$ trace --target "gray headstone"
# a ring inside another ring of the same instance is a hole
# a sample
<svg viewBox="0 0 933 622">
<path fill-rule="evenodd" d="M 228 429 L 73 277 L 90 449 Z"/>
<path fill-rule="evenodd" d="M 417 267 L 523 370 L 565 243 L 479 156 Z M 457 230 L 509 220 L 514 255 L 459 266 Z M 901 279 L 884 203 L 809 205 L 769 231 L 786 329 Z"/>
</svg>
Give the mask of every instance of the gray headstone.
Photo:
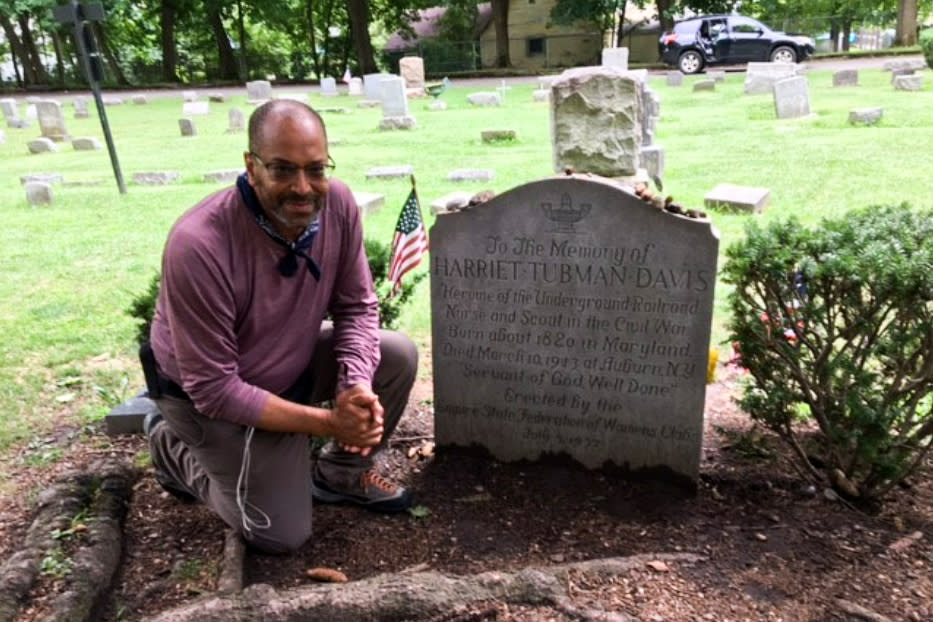
<svg viewBox="0 0 933 622">
<path fill-rule="evenodd" d="M 365 217 L 370 215 L 382 209 L 385 204 L 385 194 L 362 192 L 354 191 L 353 195 L 361 214 Z"/>
<path fill-rule="evenodd" d="M 407 56 L 399 59 L 399 74 L 404 81 L 406 88 L 415 89 L 422 89 L 425 85 L 425 77 L 424 62 L 423 58 L 415 56 Z"/>
<path fill-rule="evenodd" d="M 517 139 L 517 134 L 515 130 L 483 130 L 481 133 L 481 141 L 486 142 L 511 141 Z"/>
<path fill-rule="evenodd" d="M 665 161 L 664 156 L 664 149 L 658 145 L 646 145 L 641 148 L 640 159 L 642 165 L 649 176 L 663 178 Z"/>
<path fill-rule="evenodd" d="M 921 70 L 926 68 L 926 64 L 923 58 L 917 59 L 893 59 L 885 61 L 882 68 L 886 71 L 893 71 L 901 69 L 906 69 Z"/>
<path fill-rule="evenodd" d="M 706 72 L 707 79 L 711 79 L 717 83 L 721 83 L 725 81 L 726 77 L 726 72 L 721 70 L 711 70 Z"/>
<path fill-rule="evenodd" d="M 488 169 L 456 169 L 447 174 L 447 181 L 457 182 L 472 181 L 489 181 L 495 178 L 495 171 Z"/>
<path fill-rule="evenodd" d="M 181 136 L 191 137 L 197 135 L 197 129 L 195 124 L 193 120 L 188 118 L 183 118 L 178 120 Z"/>
<path fill-rule="evenodd" d="M 348 94 L 351 96 L 359 96 L 363 95 L 363 82 L 361 78 L 357 77 L 351 77 L 348 86 Z"/>
<path fill-rule="evenodd" d="M 845 69 L 843 70 L 838 70 L 833 73 L 833 79 L 832 86 L 837 87 L 858 86 L 858 69 Z"/>
<path fill-rule="evenodd" d="M 272 86 L 270 82 L 265 80 L 246 82 L 247 94 L 248 103 L 260 103 L 266 101 L 272 97 Z"/>
<path fill-rule="evenodd" d="M 380 120 L 379 127 L 380 130 L 409 130 L 414 129 L 417 125 L 416 119 L 410 115 L 404 116 L 384 117 Z"/>
<path fill-rule="evenodd" d="M 227 169 L 225 170 L 213 171 L 202 174 L 202 181 L 206 183 L 233 183 L 243 171 L 242 169 Z"/>
<path fill-rule="evenodd" d="M 893 78 L 893 85 L 895 90 L 912 91 L 919 91 L 923 89 L 923 84 L 924 82 L 922 74 L 912 74 L 910 75 L 898 75 Z"/>
<path fill-rule="evenodd" d="M 88 99 L 82 96 L 74 97 L 73 103 L 74 109 L 74 118 L 89 118 Z"/>
<path fill-rule="evenodd" d="M 77 137 L 72 140 L 72 148 L 77 151 L 92 150 L 102 150 L 102 143 L 96 138 L 92 137 Z"/>
<path fill-rule="evenodd" d="M 121 97 L 115 96 L 111 96 L 103 95 L 101 99 L 105 106 L 116 106 L 121 105 L 125 102 Z"/>
<path fill-rule="evenodd" d="M 603 48 L 601 55 L 601 62 L 602 66 L 613 67 L 624 71 L 628 70 L 629 50 L 627 47 L 615 47 L 611 48 Z"/>
<path fill-rule="evenodd" d="M 3 115 L 8 127 L 15 128 L 22 128 L 26 126 L 25 120 L 20 118 L 17 102 L 14 98 L 2 98 L 0 101 L 0 110 L 2 110 Z"/>
<path fill-rule="evenodd" d="M 36 120 L 38 117 L 38 112 L 36 103 L 34 101 L 27 104 L 25 112 L 25 118 L 28 120 Z M 30 99 L 36 100 L 36 98 L 27 98 L 27 102 Z"/>
<path fill-rule="evenodd" d="M 231 108 L 228 112 L 228 126 L 227 133 L 236 133 L 244 130 L 246 126 L 245 114 L 239 108 Z"/>
<path fill-rule="evenodd" d="M 719 236 L 707 220 L 694 220 L 660 210 L 634 197 L 620 185 L 596 178 L 565 177 L 538 181 L 514 189 L 470 209 L 438 216 L 432 229 L 431 284 L 435 433 L 438 447 L 478 445 L 503 461 L 534 460 L 548 454 L 565 454 L 591 469 L 612 465 L 631 469 L 666 468 L 695 482 L 700 466 L 704 404 Z"/>
<path fill-rule="evenodd" d="M 394 165 L 390 166 L 382 166 L 370 168 L 366 173 L 366 179 L 381 179 L 406 178 L 414 173 L 414 167 L 411 165 Z"/>
<path fill-rule="evenodd" d="M 500 92 L 476 92 L 467 95 L 467 101 L 474 106 L 483 107 L 493 107 L 502 105 L 502 96 Z"/>
<path fill-rule="evenodd" d="M 28 142 L 27 147 L 30 153 L 35 154 L 49 152 L 54 152 L 58 151 L 58 148 L 54 141 L 49 138 L 41 137 Z"/>
<path fill-rule="evenodd" d="M 715 81 L 710 79 L 704 79 L 698 81 L 693 84 L 692 90 L 696 92 L 697 91 L 715 91 Z"/>
<path fill-rule="evenodd" d="M 775 108 L 777 118 L 781 119 L 802 117 L 810 114 L 808 82 L 806 77 L 800 76 L 780 80 L 775 82 L 773 87 Z"/>
<path fill-rule="evenodd" d="M 773 84 L 779 80 L 799 75 L 803 70 L 801 66 L 788 63 L 752 62 L 747 64 L 746 75 L 743 88 L 745 94 L 770 94 L 773 90 Z"/>
<path fill-rule="evenodd" d="M 207 115 L 210 113 L 210 105 L 209 101 L 203 100 L 198 101 L 187 101 L 183 103 L 182 114 L 184 116 Z"/>
<path fill-rule="evenodd" d="M 35 104 L 37 113 L 37 118 L 42 136 L 49 138 L 57 142 L 61 142 L 70 139 L 65 123 L 64 115 L 59 102 L 55 100 L 41 100 Z"/>
<path fill-rule="evenodd" d="M 640 166 L 639 153 L 644 133 L 643 81 L 640 73 L 624 72 L 608 67 L 587 67 L 566 71 L 553 82 L 551 100 L 551 130 L 554 171 L 562 171 L 569 166 L 578 172 L 587 172 L 608 177 L 615 177 L 635 174 Z"/>
<path fill-rule="evenodd" d="M 208 94 L 208 101 L 216 103 L 224 103 L 226 100 L 226 96 L 222 93 L 216 92 Z"/>
<path fill-rule="evenodd" d="M 148 103 L 148 97 L 144 94 L 137 94 L 132 96 L 132 102 L 137 105 L 144 105 Z"/>
<path fill-rule="evenodd" d="M 703 198 L 705 206 L 711 209 L 719 209 L 729 211 L 742 211 L 756 213 L 763 211 L 770 201 L 770 191 L 766 188 L 741 186 L 729 184 L 719 184 Z"/>
<path fill-rule="evenodd" d="M 140 185 L 165 185 L 177 181 L 180 177 L 180 173 L 176 171 L 164 171 L 162 172 L 149 172 L 133 173 L 133 182 Z"/>
<path fill-rule="evenodd" d="M 363 76 L 363 89 L 365 98 L 372 101 L 376 100 L 381 101 L 382 95 L 382 81 L 391 77 L 396 77 L 391 74 L 385 73 L 376 73 L 372 74 L 367 74 Z"/>
<path fill-rule="evenodd" d="M 849 111 L 848 122 L 853 125 L 858 124 L 873 125 L 880 121 L 883 115 L 883 108 L 879 107 L 872 107 L 868 108 L 862 108 L 854 109 Z"/>
<path fill-rule="evenodd" d="M 674 71 L 668 71 L 666 74 L 666 82 L 667 86 L 677 87 L 683 85 L 684 75 L 679 69 Z"/>
<path fill-rule="evenodd" d="M 28 174 L 20 177 L 21 184 L 25 186 L 27 183 L 34 182 L 40 182 L 50 184 L 63 183 L 63 175 L 59 173 L 39 173 L 37 174 Z"/>
<path fill-rule="evenodd" d="M 444 195 L 431 202 L 430 206 L 433 214 L 435 215 L 457 210 L 467 205 L 474 193 L 463 191 L 456 191 Z"/>
<path fill-rule="evenodd" d="M 143 423 L 147 415 L 159 411 L 155 402 L 147 397 L 137 396 L 113 408 L 105 418 L 106 433 L 110 436 L 129 434 L 137 434 L 143 431 Z"/>
<path fill-rule="evenodd" d="M 401 117 L 409 115 L 408 100 L 406 93 L 404 81 L 399 77 L 386 77 L 381 82 L 381 86 L 382 90 L 380 99 L 382 103 L 384 117 Z"/>
<path fill-rule="evenodd" d="M 321 85 L 321 96 L 334 96 L 338 95 L 337 85 L 335 78 L 331 77 L 325 77 L 321 79 L 320 87 Z"/>
<path fill-rule="evenodd" d="M 53 192 L 51 184 L 35 181 L 24 184 L 27 201 L 31 206 L 48 205 L 53 202 Z"/>
</svg>

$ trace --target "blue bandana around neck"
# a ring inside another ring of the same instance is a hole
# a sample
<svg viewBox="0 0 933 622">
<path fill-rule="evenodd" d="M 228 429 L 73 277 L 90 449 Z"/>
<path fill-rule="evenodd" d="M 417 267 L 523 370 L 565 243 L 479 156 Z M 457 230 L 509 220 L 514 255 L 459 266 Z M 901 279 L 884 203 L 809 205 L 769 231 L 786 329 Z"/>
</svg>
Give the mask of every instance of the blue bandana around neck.
<svg viewBox="0 0 933 622">
<path fill-rule="evenodd" d="M 255 191 L 248 181 L 247 174 L 243 173 L 237 178 L 236 185 L 242 199 L 257 223 L 264 232 L 278 244 L 286 249 L 285 254 L 278 263 L 278 270 L 284 277 L 291 277 L 296 274 L 298 267 L 297 257 L 303 258 L 310 273 L 319 281 L 321 276 L 320 268 L 308 253 L 314 239 L 319 230 L 319 222 L 316 217 L 301 234 L 295 242 L 289 242 L 274 228 L 262 209 Z"/>
</svg>

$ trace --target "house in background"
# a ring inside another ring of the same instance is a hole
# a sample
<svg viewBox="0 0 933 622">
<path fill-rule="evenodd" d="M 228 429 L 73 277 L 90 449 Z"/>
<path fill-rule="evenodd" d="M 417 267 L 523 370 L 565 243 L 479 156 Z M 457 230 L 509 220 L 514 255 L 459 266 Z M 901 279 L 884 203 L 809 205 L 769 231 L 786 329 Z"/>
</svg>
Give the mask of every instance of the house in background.
<svg viewBox="0 0 933 622">
<path fill-rule="evenodd" d="M 583 21 L 570 25 L 555 24 L 550 13 L 558 0 L 510 0 L 508 20 L 510 61 L 512 68 L 529 72 L 550 72 L 569 67 L 600 64 L 602 48 L 612 45 L 612 33 L 603 33 L 597 23 Z M 382 51 L 390 71 L 398 72 L 398 59 L 409 54 L 424 57 L 426 74 L 436 77 L 459 71 L 470 71 L 495 67 L 496 37 L 490 2 L 478 4 L 479 15 L 473 41 L 459 42 L 442 41 L 439 37 L 439 23 L 446 10 L 445 6 L 419 10 L 417 20 L 410 23 L 414 34 L 408 39 L 398 32 L 391 35 Z M 622 45 L 630 47 L 630 63 L 658 61 L 657 40 L 660 32 L 656 22 L 650 27 L 648 11 L 629 6 L 624 16 Z"/>
<path fill-rule="evenodd" d="M 511 0 L 509 4 L 508 24 L 509 38 L 509 54 L 512 67 L 529 71 L 538 71 L 577 66 L 599 64 L 603 45 L 603 34 L 597 24 L 590 22 L 581 22 L 571 25 L 560 25 L 553 23 L 550 14 L 557 0 Z M 495 23 L 490 22 L 480 36 L 482 67 L 494 67 L 496 58 L 496 42 Z"/>
</svg>

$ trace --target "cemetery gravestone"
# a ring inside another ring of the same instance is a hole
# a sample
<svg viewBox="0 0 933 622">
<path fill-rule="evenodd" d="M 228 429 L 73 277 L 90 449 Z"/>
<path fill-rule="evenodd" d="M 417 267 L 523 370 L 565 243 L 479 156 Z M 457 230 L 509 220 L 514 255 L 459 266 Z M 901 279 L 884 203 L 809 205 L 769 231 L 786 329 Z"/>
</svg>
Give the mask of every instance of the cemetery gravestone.
<svg viewBox="0 0 933 622">
<path fill-rule="evenodd" d="M 73 99 L 74 113 L 75 118 L 89 118 L 88 99 L 84 97 L 80 96 Z"/>
<path fill-rule="evenodd" d="M 377 100 L 381 101 L 382 97 L 382 80 L 393 77 L 392 74 L 382 73 L 376 73 L 374 74 L 366 74 L 363 78 L 363 85 L 364 95 L 367 100 L 375 101 Z"/>
<path fill-rule="evenodd" d="M 337 86 L 335 78 L 331 77 L 325 77 L 321 79 L 320 87 L 321 85 L 321 96 L 331 97 L 339 95 L 338 94 Z"/>
<path fill-rule="evenodd" d="M 24 185 L 27 201 L 31 206 L 48 205 L 53 202 L 53 192 L 51 184 L 37 181 L 29 182 Z"/>
<path fill-rule="evenodd" d="M 799 75 L 803 70 L 797 65 L 786 63 L 752 62 L 747 64 L 746 76 L 743 87 L 744 94 L 767 94 L 772 93 L 774 83 L 779 80 Z"/>
<path fill-rule="evenodd" d="M 704 196 L 704 204 L 711 209 L 718 209 L 759 213 L 766 208 L 770 200 L 770 192 L 767 188 L 742 186 L 730 184 L 718 184 L 715 188 Z"/>
<path fill-rule="evenodd" d="M 879 122 L 883 115 L 883 108 L 879 107 L 873 107 L 869 108 L 862 108 L 850 110 L 848 118 L 848 122 L 854 125 L 858 124 L 873 125 Z"/>
<path fill-rule="evenodd" d="M 612 48 L 603 48 L 601 56 L 601 62 L 602 66 L 613 67 L 624 71 L 628 70 L 629 49 L 625 47 L 616 47 Z"/>
<path fill-rule="evenodd" d="M 30 153 L 35 154 L 49 152 L 55 152 L 59 150 L 57 146 L 50 138 L 42 137 L 28 142 L 27 147 Z"/>
<path fill-rule="evenodd" d="M 245 116 L 243 112 L 237 108 L 231 108 L 228 112 L 228 126 L 227 133 L 234 133 L 242 131 L 245 129 L 246 123 Z"/>
<path fill-rule="evenodd" d="M 352 77 L 349 82 L 348 89 L 348 94 L 351 96 L 359 96 L 363 94 L 363 82 L 361 78 L 357 77 Z"/>
<path fill-rule="evenodd" d="M 380 123 L 380 129 L 386 130 L 391 129 L 412 129 L 415 125 L 415 118 L 409 115 L 408 100 L 403 79 L 399 77 L 388 77 L 381 81 L 382 93 L 381 98 L 383 110 L 383 118 Z"/>
<path fill-rule="evenodd" d="M 208 95 L 208 101 L 216 103 L 224 103 L 226 100 L 226 96 L 222 93 L 212 93 Z"/>
<path fill-rule="evenodd" d="M 210 113 L 210 101 L 202 100 L 200 101 L 187 101 L 183 103 L 182 116 L 207 115 Z"/>
<path fill-rule="evenodd" d="M 893 85 L 895 90 L 910 91 L 919 91 L 923 89 L 923 74 L 912 74 L 910 75 L 898 75 L 893 78 Z"/>
<path fill-rule="evenodd" d="M 684 75 L 681 71 L 668 71 L 666 75 L 666 83 L 668 86 L 677 87 L 683 85 Z"/>
<path fill-rule="evenodd" d="M 475 92 L 467 95 L 467 99 L 470 104 L 480 107 L 493 107 L 502 105 L 502 95 L 498 92 Z"/>
<path fill-rule="evenodd" d="M 717 83 L 725 82 L 726 72 L 721 70 L 711 70 L 706 72 L 707 78 L 712 80 Z"/>
<path fill-rule="evenodd" d="M 148 99 L 146 95 L 142 94 L 137 94 L 132 97 L 132 102 L 137 105 L 144 105 L 148 103 Z"/>
<path fill-rule="evenodd" d="M 562 177 L 525 184 L 468 210 L 438 215 L 432 230 L 431 289 L 436 440 L 439 446 L 480 446 L 502 460 L 538 459 L 546 454 L 564 454 L 588 467 L 665 468 L 695 482 L 699 472 L 708 353 L 719 236 L 707 220 L 695 220 L 658 210 L 608 179 Z"/>
<path fill-rule="evenodd" d="M 77 137 L 72 140 L 72 148 L 77 151 L 92 150 L 101 150 L 102 146 L 99 140 L 93 137 Z"/>
<path fill-rule="evenodd" d="M 38 122 L 42 136 L 49 138 L 57 142 L 61 142 L 70 139 L 67 129 L 65 126 L 64 116 L 59 102 L 54 100 L 40 100 L 36 105 Z"/>
<path fill-rule="evenodd" d="M 456 169 L 447 174 L 447 180 L 454 182 L 477 181 L 491 181 L 495 176 L 495 171 L 488 169 Z"/>
<path fill-rule="evenodd" d="M 833 87 L 858 86 L 858 71 L 854 69 L 848 69 L 846 70 L 838 70 L 833 73 Z"/>
<path fill-rule="evenodd" d="M 379 179 L 408 178 L 414 173 L 414 167 L 410 165 L 391 165 L 389 166 L 382 166 L 370 168 L 366 174 L 366 179 Z"/>
<path fill-rule="evenodd" d="M 353 195 L 362 216 L 365 217 L 377 212 L 383 208 L 385 204 L 385 194 L 354 191 Z"/>
<path fill-rule="evenodd" d="M 248 103 L 255 104 L 259 104 L 271 99 L 272 93 L 272 87 L 270 82 L 265 80 L 258 80 L 246 83 Z"/>
<path fill-rule="evenodd" d="M 133 181 L 140 185 L 165 185 L 177 181 L 180 177 L 180 172 L 174 171 L 165 171 L 161 172 L 142 172 L 133 174 Z"/>
<path fill-rule="evenodd" d="M 423 58 L 415 56 L 408 56 L 399 59 L 399 73 L 405 83 L 406 88 L 411 89 L 423 89 L 425 85 L 425 81 L 424 62 Z"/>
<path fill-rule="evenodd" d="M 196 126 L 192 120 L 187 118 L 183 118 L 178 120 L 180 131 L 182 136 L 189 137 L 197 135 L 197 130 Z"/>
<path fill-rule="evenodd" d="M 587 172 L 608 177 L 635 175 L 640 167 L 639 153 L 644 137 L 644 113 L 643 102 L 644 84 L 640 74 L 603 67 L 589 67 L 568 70 L 553 82 L 551 100 L 551 130 L 554 171 L 561 171 L 568 167 L 578 172 Z"/>
<path fill-rule="evenodd" d="M 233 183 L 239 175 L 243 172 L 242 169 L 227 169 L 225 170 L 211 171 L 202 175 L 202 181 L 206 183 Z"/>
<path fill-rule="evenodd" d="M 706 79 L 695 82 L 692 88 L 693 91 L 715 91 L 715 81 L 710 79 Z"/>
<path fill-rule="evenodd" d="M 775 82 L 773 87 L 775 108 L 777 118 L 781 119 L 802 117 L 810 114 L 808 86 L 807 78 L 801 76 L 780 80 Z"/>
<path fill-rule="evenodd" d="M 12 98 L 4 98 L 0 100 L 0 108 L 2 111 L 8 127 L 12 128 L 21 129 L 29 126 L 27 120 L 19 118 L 19 112 L 16 100 Z"/>
<path fill-rule="evenodd" d="M 182 93 L 184 102 L 193 102 L 198 99 L 198 95 L 196 91 L 192 90 L 187 90 Z"/>
</svg>

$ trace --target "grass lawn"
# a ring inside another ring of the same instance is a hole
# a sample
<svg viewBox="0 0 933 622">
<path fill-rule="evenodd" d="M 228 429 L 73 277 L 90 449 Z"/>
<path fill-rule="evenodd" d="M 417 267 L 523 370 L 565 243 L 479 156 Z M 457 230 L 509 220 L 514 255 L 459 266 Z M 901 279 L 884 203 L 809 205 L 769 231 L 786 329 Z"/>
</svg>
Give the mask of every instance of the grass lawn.
<svg viewBox="0 0 933 622">
<path fill-rule="evenodd" d="M 184 210 L 221 185 L 201 182 L 204 172 L 241 167 L 246 134 L 225 134 L 230 107 L 250 111 L 243 93 L 211 106 L 210 116 L 196 117 L 198 137 L 180 136 L 181 95 L 151 98 L 147 105 L 127 104 L 106 108 L 128 192 L 118 194 L 107 151 L 76 152 L 65 142 L 57 153 L 29 155 L 25 144 L 39 135 L 38 126 L 8 130 L 0 151 L 3 226 L 0 253 L 0 455 L 13 455 L 12 448 L 38 439 L 62 420 L 92 422 L 143 386 L 135 352 L 135 324 L 125 310 L 158 270 L 161 250 L 169 226 Z M 742 95 L 743 74 L 732 74 L 712 92 L 692 92 L 693 76 L 678 88 L 666 86 L 663 76 L 649 78 L 662 103 L 656 142 L 666 149 L 665 191 L 686 207 L 702 207 L 704 194 L 721 182 L 770 188 L 771 204 L 761 220 L 795 215 L 807 224 L 860 206 L 906 201 L 917 206 L 931 205 L 926 183 L 933 168 L 933 77 L 924 70 L 927 85 L 921 92 L 894 92 L 887 71 L 861 70 L 858 87 L 833 88 L 831 71 L 809 72 L 811 117 L 776 121 L 771 95 Z M 347 113 L 324 112 L 338 175 L 355 190 L 385 194 L 386 208 L 365 220 L 366 235 L 388 242 L 409 188 L 408 180 L 366 180 L 366 171 L 377 165 L 413 164 L 425 220 L 431 224 L 430 201 L 453 190 L 505 190 L 552 174 L 548 105 L 532 102 L 533 79 L 513 84 L 502 108 L 474 108 L 465 99 L 472 90 L 454 83 L 443 95 L 447 111 L 427 111 L 428 99 L 409 102 L 419 127 L 413 131 L 380 132 L 380 108 L 358 108 L 354 97 L 322 98 L 317 88 L 281 87 L 276 92 L 309 94 L 309 103 L 319 108 L 346 107 Z M 54 186 L 54 205 L 34 208 L 27 204 L 20 176 L 37 173 L 61 173 L 67 181 L 103 180 L 100 186 Z M 421 344 L 430 343 L 429 287 L 425 280 L 400 325 Z M 748 215 L 712 213 L 711 218 L 721 234 L 723 250 L 741 235 Z M 104 138 L 97 117 L 74 119 L 69 95 L 62 100 L 70 135 Z M 495 180 L 478 184 L 447 182 L 448 172 L 460 168 L 494 169 Z M 883 107 L 884 118 L 873 127 L 853 127 L 846 122 L 850 108 Z M 133 172 L 179 171 L 179 182 L 163 186 L 134 185 Z M 725 288 L 719 284 L 713 338 L 720 345 L 725 336 Z M 479 133 L 485 129 L 513 129 L 519 138 L 511 143 L 483 144 Z"/>
</svg>

